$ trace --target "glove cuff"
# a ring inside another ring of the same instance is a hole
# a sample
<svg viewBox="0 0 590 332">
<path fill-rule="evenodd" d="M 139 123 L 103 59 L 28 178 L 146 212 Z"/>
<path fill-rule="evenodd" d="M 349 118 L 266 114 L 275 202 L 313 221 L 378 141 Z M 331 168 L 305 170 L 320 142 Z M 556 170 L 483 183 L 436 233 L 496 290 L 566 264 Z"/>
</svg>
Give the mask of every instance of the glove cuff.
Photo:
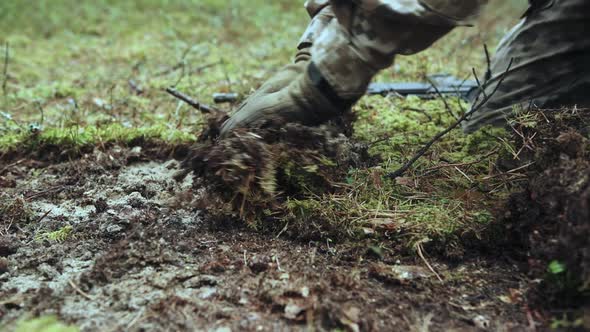
<svg viewBox="0 0 590 332">
<path fill-rule="evenodd" d="M 308 66 L 307 70 L 307 74 L 311 84 L 326 100 L 328 100 L 333 107 L 342 111 L 344 111 L 351 108 L 354 104 L 361 96 L 356 97 L 348 96 L 348 98 L 344 98 L 340 97 L 336 91 L 320 71 L 318 67 L 312 61 Z"/>
</svg>

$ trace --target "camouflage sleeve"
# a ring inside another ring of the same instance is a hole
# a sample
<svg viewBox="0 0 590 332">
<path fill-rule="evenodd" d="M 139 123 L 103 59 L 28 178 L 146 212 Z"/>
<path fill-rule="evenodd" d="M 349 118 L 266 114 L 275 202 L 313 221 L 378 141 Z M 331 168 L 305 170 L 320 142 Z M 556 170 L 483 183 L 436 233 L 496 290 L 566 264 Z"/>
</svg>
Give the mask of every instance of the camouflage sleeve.
<svg viewBox="0 0 590 332">
<path fill-rule="evenodd" d="M 371 79 L 378 71 L 392 65 L 395 55 L 400 54 L 408 55 L 417 53 L 427 48 L 455 27 L 468 24 L 478 13 L 487 0 L 332 0 L 328 3 L 324 0 L 311 0 L 306 3 L 308 11 L 313 15 L 316 10 L 329 10 L 337 18 L 327 23 L 320 32 L 315 34 L 312 50 L 312 60 L 322 74 L 338 95 L 344 98 L 355 96 L 363 93 Z"/>
<path fill-rule="evenodd" d="M 307 10 L 312 19 L 310 23 L 301 38 L 298 45 L 298 49 L 309 48 L 313 43 L 313 42 L 325 28 L 331 20 L 335 17 L 329 2 L 329 0 L 309 0 L 304 4 Z"/>
<path fill-rule="evenodd" d="M 487 3 L 487 0 L 350 0 L 355 3 L 366 12 L 378 12 L 382 15 L 390 17 L 393 20 L 399 20 L 424 23 L 424 24 L 453 26 L 462 25 L 469 25 L 478 14 L 483 5 Z M 336 3 L 341 1 L 332 1 Z"/>
<path fill-rule="evenodd" d="M 590 26 L 590 0 L 531 0 L 531 6 L 520 23 L 513 28 L 501 41 L 491 63 L 492 78 L 484 85 L 486 91 L 477 96 L 476 104 L 488 96 L 489 100 L 463 125 L 465 132 L 471 132 L 487 124 L 497 125 L 506 123 L 506 118 L 511 117 L 514 109 L 526 109 L 530 107 L 553 108 L 575 105 L 579 107 L 588 107 L 590 103 L 589 91 L 590 83 L 590 40 L 588 33 Z"/>
<path fill-rule="evenodd" d="M 378 10 L 384 15 L 397 16 L 397 18 L 404 18 L 410 20 L 420 20 L 424 22 L 457 25 L 464 24 L 471 21 L 478 13 L 483 4 L 487 3 L 487 0 L 380 0 L 306 0 L 305 6 L 310 16 L 313 17 L 323 9 L 331 4 L 337 6 L 349 4 L 353 4 L 362 8 L 366 11 L 372 12 Z M 529 0 L 538 2 L 548 0 Z"/>
<path fill-rule="evenodd" d="M 366 25 L 382 25 L 383 34 L 387 33 L 386 29 L 390 28 L 390 34 L 394 35 L 400 32 L 396 27 L 401 21 L 411 25 L 419 24 L 423 25 L 440 26 L 447 28 L 460 25 L 468 25 L 477 15 L 482 7 L 488 0 L 306 0 L 305 7 L 312 18 L 312 21 L 301 39 L 299 48 L 311 45 L 313 41 L 335 15 L 332 8 L 340 8 L 338 16 L 341 22 L 352 21 L 355 14 L 374 17 L 373 22 L 367 22 Z M 426 46 L 401 52 L 405 54 L 413 53 L 429 46 L 431 42 L 424 39 Z M 420 35 L 413 39 L 418 41 Z"/>
</svg>

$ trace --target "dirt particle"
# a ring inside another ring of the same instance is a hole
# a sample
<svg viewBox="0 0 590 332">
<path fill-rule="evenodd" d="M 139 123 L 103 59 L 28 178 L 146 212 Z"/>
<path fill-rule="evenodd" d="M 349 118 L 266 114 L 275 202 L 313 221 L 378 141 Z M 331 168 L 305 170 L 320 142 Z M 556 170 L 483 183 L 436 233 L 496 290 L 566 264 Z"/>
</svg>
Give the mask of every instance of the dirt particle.
<svg viewBox="0 0 590 332">
<path fill-rule="evenodd" d="M 103 198 L 100 198 L 95 201 L 94 202 L 93 204 L 95 208 L 95 212 L 98 214 L 106 212 L 108 209 L 108 205 L 107 201 Z"/>
<path fill-rule="evenodd" d="M 253 273 L 258 274 L 264 272 L 268 270 L 270 265 L 270 260 L 266 257 L 254 257 L 249 263 L 248 261 L 248 266 Z"/>
<path fill-rule="evenodd" d="M 200 288 L 206 286 L 216 286 L 218 282 L 218 278 L 214 276 L 208 275 L 200 275 L 202 276 L 197 276 L 192 278 L 188 280 L 183 283 L 184 287 L 189 288 Z"/>
<path fill-rule="evenodd" d="M 5 273 L 9 272 L 9 263 L 8 259 L 4 258 L 5 257 L 0 257 L 0 275 L 1 275 Z"/>
<path fill-rule="evenodd" d="M 2 237 L 4 238 L 0 238 L 0 257 L 7 257 L 16 253 L 17 251 L 17 246 L 11 241 L 10 241 L 8 237 Z"/>
<path fill-rule="evenodd" d="M 0 188 L 15 188 L 17 185 L 16 180 L 13 178 L 0 176 Z"/>
<path fill-rule="evenodd" d="M 405 266 L 399 265 L 391 266 L 383 264 L 373 264 L 370 268 L 369 275 L 377 280 L 390 284 L 399 285 L 406 285 L 418 279 L 430 278 L 433 274 L 425 268 L 418 266 Z"/>
</svg>

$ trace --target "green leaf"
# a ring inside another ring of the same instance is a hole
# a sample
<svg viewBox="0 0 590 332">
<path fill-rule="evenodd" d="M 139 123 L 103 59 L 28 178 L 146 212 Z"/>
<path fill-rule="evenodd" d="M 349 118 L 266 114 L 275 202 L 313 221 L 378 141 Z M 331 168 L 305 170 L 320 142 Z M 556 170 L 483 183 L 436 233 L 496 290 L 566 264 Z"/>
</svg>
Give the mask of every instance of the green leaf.
<svg viewBox="0 0 590 332">
<path fill-rule="evenodd" d="M 548 271 L 552 274 L 560 274 L 565 272 L 566 270 L 566 266 L 562 263 L 556 260 L 555 260 L 551 262 L 548 267 Z"/>
</svg>

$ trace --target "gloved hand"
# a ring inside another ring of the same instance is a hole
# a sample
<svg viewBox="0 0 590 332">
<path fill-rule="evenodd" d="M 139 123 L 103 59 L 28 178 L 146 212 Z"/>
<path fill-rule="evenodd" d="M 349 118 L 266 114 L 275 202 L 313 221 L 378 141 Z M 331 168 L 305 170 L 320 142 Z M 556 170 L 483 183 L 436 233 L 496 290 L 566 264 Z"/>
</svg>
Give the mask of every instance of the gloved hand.
<svg viewBox="0 0 590 332">
<path fill-rule="evenodd" d="M 318 125 L 340 114 L 351 106 L 343 104 L 337 98 L 322 90 L 322 86 L 327 85 L 317 70 L 307 59 L 285 67 L 269 80 L 243 103 L 235 114 L 222 125 L 220 138 L 226 138 L 231 131 L 237 128 L 249 127 L 268 124 L 277 125 L 292 122 L 297 122 L 309 125 Z"/>
</svg>

